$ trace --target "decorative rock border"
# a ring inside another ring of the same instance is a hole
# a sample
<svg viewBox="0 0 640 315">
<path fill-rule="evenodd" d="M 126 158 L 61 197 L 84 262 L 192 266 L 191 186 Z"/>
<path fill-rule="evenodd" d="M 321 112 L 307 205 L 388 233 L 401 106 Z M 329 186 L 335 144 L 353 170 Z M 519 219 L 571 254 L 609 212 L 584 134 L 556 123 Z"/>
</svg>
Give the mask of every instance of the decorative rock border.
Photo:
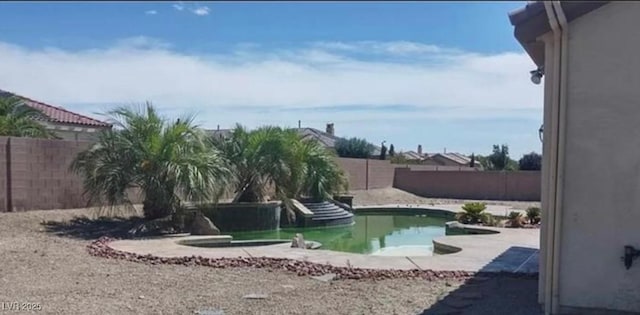
<svg viewBox="0 0 640 315">
<path fill-rule="evenodd" d="M 270 270 L 283 270 L 295 273 L 299 276 L 319 276 L 331 273 L 335 274 L 337 279 L 341 280 L 348 279 L 359 279 L 378 280 L 403 278 L 404 279 L 422 279 L 429 281 L 448 279 L 465 280 L 478 276 L 488 277 L 503 276 L 522 278 L 537 278 L 538 274 L 523 274 L 459 271 L 440 271 L 415 269 L 409 270 L 387 270 L 341 267 L 283 258 L 258 257 L 218 258 L 209 258 L 198 256 L 171 257 L 171 258 L 137 254 L 113 249 L 108 244 L 116 239 L 106 237 L 102 237 L 90 243 L 87 247 L 89 254 L 98 257 L 123 260 L 154 265 L 161 264 L 192 266 L 196 265 L 217 268 L 226 268 L 243 267 L 264 268 Z"/>
</svg>

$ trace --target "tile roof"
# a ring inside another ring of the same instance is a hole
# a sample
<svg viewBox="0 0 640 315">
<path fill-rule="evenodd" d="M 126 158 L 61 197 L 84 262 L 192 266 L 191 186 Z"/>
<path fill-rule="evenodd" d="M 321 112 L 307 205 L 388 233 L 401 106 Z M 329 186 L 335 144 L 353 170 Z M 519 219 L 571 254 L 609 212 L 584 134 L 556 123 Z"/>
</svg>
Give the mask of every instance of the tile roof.
<svg viewBox="0 0 640 315">
<path fill-rule="evenodd" d="M 56 123 L 88 126 L 101 127 L 111 127 L 111 124 L 98 120 L 76 113 L 67 110 L 63 108 L 30 99 L 26 97 L 10 92 L 5 91 L 0 89 L 0 97 L 14 96 L 22 99 L 27 106 L 40 110 L 48 118 L 47 121 Z"/>
</svg>

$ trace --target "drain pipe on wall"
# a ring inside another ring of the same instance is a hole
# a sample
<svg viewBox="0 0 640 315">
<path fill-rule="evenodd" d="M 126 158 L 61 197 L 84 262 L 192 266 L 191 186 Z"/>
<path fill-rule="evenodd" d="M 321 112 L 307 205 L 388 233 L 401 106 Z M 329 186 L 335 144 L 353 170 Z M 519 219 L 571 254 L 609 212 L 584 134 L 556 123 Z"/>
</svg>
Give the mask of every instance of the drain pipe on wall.
<svg viewBox="0 0 640 315">
<path fill-rule="evenodd" d="M 552 289 L 552 284 L 554 276 L 552 271 L 555 240 L 555 219 L 556 207 L 555 205 L 557 176 L 557 108 L 559 97 L 559 84 L 558 86 L 560 53 L 559 49 L 560 35 L 558 31 L 559 28 L 551 2 L 543 2 L 545 8 L 552 32 L 552 55 L 551 67 L 545 66 L 545 71 L 547 74 L 547 79 L 552 85 L 551 89 L 552 95 L 550 99 L 551 114 L 548 129 L 551 137 L 544 137 L 549 140 L 549 187 L 547 197 L 547 211 L 544 224 L 546 224 L 546 245 L 544 289 L 544 311 L 546 315 L 551 314 L 552 310 L 552 297 L 554 293 Z"/>
<path fill-rule="evenodd" d="M 565 151 L 567 115 L 567 84 L 568 54 L 568 22 L 561 5 L 560 1 L 553 1 L 553 5 L 559 24 L 561 33 L 560 46 L 560 61 L 559 68 L 560 74 L 559 81 L 559 114 L 558 121 L 557 172 L 556 177 L 557 185 L 554 231 L 555 245 L 553 249 L 553 272 L 552 290 L 554 293 L 552 299 L 552 310 L 553 314 L 558 313 L 559 309 L 559 287 L 558 289 L 560 262 L 560 249 L 563 206 L 564 188 L 564 179 Z"/>
<path fill-rule="evenodd" d="M 567 45 L 567 21 L 559 1 L 543 2 L 553 34 L 553 68 L 552 74 L 553 80 L 551 104 L 551 115 L 552 123 L 551 127 L 550 160 L 551 171 L 550 176 L 551 187 L 549 196 L 549 212 L 547 216 L 547 232 L 552 235 L 546 239 L 547 251 L 545 262 L 545 269 L 552 272 L 545 272 L 545 314 L 557 314 L 559 310 L 559 300 L 558 281 L 560 237 L 561 230 L 564 168 L 564 151 L 566 116 L 566 93 Z"/>
</svg>

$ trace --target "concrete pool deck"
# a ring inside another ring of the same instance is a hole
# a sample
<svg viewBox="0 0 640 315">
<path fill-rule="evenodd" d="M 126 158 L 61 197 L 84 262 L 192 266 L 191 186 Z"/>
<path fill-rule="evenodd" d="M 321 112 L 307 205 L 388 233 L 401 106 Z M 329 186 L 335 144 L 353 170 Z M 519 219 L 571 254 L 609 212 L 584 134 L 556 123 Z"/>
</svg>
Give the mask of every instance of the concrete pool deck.
<svg viewBox="0 0 640 315">
<path fill-rule="evenodd" d="M 136 240 L 120 240 L 109 243 L 109 247 L 116 250 L 144 255 L 150 255 L 167 258 L 189 256 L 199 256 L 210 258 L 262 257 L 296 259 L 321 264 L 328 264 L 339 267 L 346 267 L 374 269 L 396 269 L 400 270 L 419 269 L 428 269 L 436 271 L 445 271 L 449 270 L 522 273 L 536 273 L 538 269 L 539 229 L 518 229 L 472 226 L 473 229 L 489 230 L 499 232 L 494 234 L 453 235 L 434 238 L 434 246 L 461 250 L 455 253 L 429 256 L 382 256 L 350 253 L 319 249 L 311 250 L 291 248 L 289 243 L 261 246 L 207 248 L 183 245 L 178 242 L 194 240 L 221 239 L 217 236 L 192 236 L 180 235 L 157 238 Z M 385 205 L 374 208 L 387 207 L 391 209 L 398 207 L 407 207 L 404 205 Z M 438 210 L 453 211 L 443 209 L 438 205 Z"/>
</svg>

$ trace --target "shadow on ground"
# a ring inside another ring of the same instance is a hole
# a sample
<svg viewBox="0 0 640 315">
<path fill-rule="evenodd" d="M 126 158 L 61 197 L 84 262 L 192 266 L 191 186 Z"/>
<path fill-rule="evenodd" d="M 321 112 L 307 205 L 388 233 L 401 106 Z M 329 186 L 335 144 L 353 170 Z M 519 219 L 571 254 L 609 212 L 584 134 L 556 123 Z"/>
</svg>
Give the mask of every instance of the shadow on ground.
<svg viewBox="0 0 640 315">
<path fill-rule="evenodd" d="M 85 217 L 76 217 L 68 221 L 46 221 L 42 223 L 46 231 L 55 235 L 82 239 L 91 240 L 104 236 L 116 238 L 130 238 L 134 236 L 146 236 L 143 234 L 150 234 L 142 232 L 136 233 L 133 232 L 139 230 L 140 226 L 147 222 L 143 219 L 138 217 L 126 218 L 115 218 L 101 217 L 96 219 L 92 219 Z"/>
<path fill-rule="evenodd" d="M 533 248 L 519 247 L 511 247 L 495 258 L 478 272 L 475 277 L 468 280 L 456 290 L 440 297 L 437 303 L 420 313 L 422 315 L 465 314 L 484 315 L 500 315 L 504 314 L 517 315 L 534 315 L 543 314 L 541 307 L 537 302 L 538 286 L 538 250 Z"/>
</svg>

